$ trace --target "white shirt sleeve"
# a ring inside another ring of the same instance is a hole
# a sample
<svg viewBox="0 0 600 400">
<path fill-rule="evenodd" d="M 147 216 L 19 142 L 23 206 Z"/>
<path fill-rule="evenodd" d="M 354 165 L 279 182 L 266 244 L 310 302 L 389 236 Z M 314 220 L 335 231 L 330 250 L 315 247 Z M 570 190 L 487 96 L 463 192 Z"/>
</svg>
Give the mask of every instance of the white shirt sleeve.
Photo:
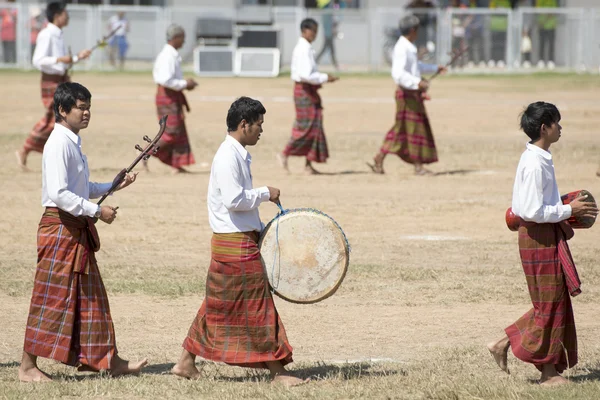
<svg viewBox="0 0 600 400">
<path fill-rule="evenodd" d="M 102 196 L 109 191 L 112 185 L 112 182 L 107 183 L 103 183 L 89 182 L 89 194 L 90 198 L 98 198 Z"/>
<path fill-rule="evenodd" d="M 296 60 L 296 65 L 298 74 L 302 82 L 306 82 L 315 85 L 319 85 L 327 82 L 328 78 L 327 74 L 316 71 L 316 69 L 313 73 L 313 68 L 316 64 L 314 61 L 312 53 L 311 54 L 312 50 L 309 46 L 308 48 L 303 48 L 299 56 Z"/>
<path fill-rule="evenodd" d="M 158 57 L 154 69 L 154 78 L 155 82 L 163 86 L 177 91 L 181 91 L 187 87 L 187 81 L 183 79 L 179 79 L 175 78 L 175 70 L 176 62 L 175 58 L 162 52 Z"/>
<path fill-rule="evenodd" d="M 543 181 L 542 170 L 538 168 L 528 168 L 523 171 L 523 179 L 519 191 L 519 208 L 521 216 L 524 220 L 539 223 L 557 223 L 571 217 L 572 210 L 570 205 L 556 204 L 558 205 L 543 205 Z"/>
<path fill-rule="evenodd" d="M 414 90 L 418 89 L 418 85 L 421 80 L 421 78 L 411 74 L 410 72 L 406 71 L 407 57 L 407 52 L 400 49 L 397 45 L 394 49 L 394 54 L 392 66 L 392 77 L 395 83 L 405 89 Z"/>
<path fill-rule="evenodd" d="M 93 217 L 99 206 L 68 190 L 67 153 L 68 151 L 65 147 L 62 152 L 56 151 L 51 151 L 45 152 L 43 159 L 45 174 L 47 193 L 49 198 L 61 209 L 75 216 L 86 216 Z"/>
<path fill-rule="evenodd" d="M 51 42 L 51 35 L 47 34 L 38 36 L 36 43 L 36 47 L 32 59 L 32 63 L 35 68 L 39 69 L 43 66 L 49 66 L 57 64 L 57 57 L 50 57 L 52 43 Z"/>
<path fill-rule="evenodd" d="M 240 184 L 241 177 L 240 176 L 241 172 L 235 160 L 220 159 L 222 160 L 215 160 L 215 176 L 217 184 L 221 193 L 223 204 L 230 211 L 248 211 L 257 208 L 261 203 L 269 200 L 269 191 L 267 187 L 264 187 L 246 190 Z"/>
</svg>

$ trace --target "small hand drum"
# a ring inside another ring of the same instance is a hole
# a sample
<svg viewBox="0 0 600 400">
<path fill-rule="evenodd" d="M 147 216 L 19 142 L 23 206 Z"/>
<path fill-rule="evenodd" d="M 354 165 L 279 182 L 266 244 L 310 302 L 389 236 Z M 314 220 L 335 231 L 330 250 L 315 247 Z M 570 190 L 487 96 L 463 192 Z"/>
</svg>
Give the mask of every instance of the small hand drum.
<svg viewBox="0 0 600 400">
<path fill-rule="evenodd" d="M 318 302 L 334 294 L 344 279 L 349 263 L 349 244 L 341 228 L 332 218 L 321 212 L 313 209 L 292 209 L 280 214 L 267 225 L 259 242 L 262 261 L 271 286 L 278 296 L 289 302 L 307 304 Z"/>
<path fill-rule="evenodd" d="M 595 224 L 596 219 L 592 217 L 578 217 L 572 216 L 567 220 L 571 227 L 575 229 L 589 229 Z M 583 201 L 596 204 L 594 197 L 586 190 L 580 190 L 564 194 L 566 195 L 561 196 L 561 200 L 563 204 L 570 204 L 576 197 L 587 195 L 587 198 Z M 505 220 L 508 228 L 512 231 L 518 231 L 521 219 L 512 212 L 512 208 L 508 208 L 505 215 Z"/>
</svg>

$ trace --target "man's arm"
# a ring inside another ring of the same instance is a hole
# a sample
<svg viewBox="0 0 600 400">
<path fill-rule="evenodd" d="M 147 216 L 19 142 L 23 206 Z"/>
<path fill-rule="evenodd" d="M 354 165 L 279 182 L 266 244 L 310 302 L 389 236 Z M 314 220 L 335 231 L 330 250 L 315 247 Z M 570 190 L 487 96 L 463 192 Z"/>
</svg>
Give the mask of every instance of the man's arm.
<svg viewBox="0 0 600 400">
<path fill-rule="evenodd" d="M 543 205 L 543 183 L 542 170 L 538 168 L 533 169 L 526 169 L 523 174 L 523 180 L 519 192 L 520 215 L 524 220 L 539 223 L 556 223 L 571 217 L 572 213 L 572 209 L 570 205 L 556 204 L 558 205 Z"/>
<path fill-rule="evenodd" d="M 156 83 L 173 90 L 181 91 L 187 87 L 188 83 L 186 80 L 182 79 L 175 78 L 175 71 L 176 61 L 173 57 L 160 54 L 156 64 L 155 79 Z"/>
<path fill-rule="evenodd" d="M 98 198 L 104 195 L 111 187 L 112 186 L 112 182 L 103 183 L 89 182 L 89 195 L 91 199 Z"/>
<path fill-rule="evenodd" d="M 418 89 L 421 78 L 413 75 L 405 70 L 406 65 L 407 61 L 407 56 L 406 52 L 396 46 L 395 46 L 393 55 L 392 70 L 392 76 L 395 83 L 403 88 L 411 90 L 416 90 Z"/>
<path fill-rule="evenodd" d="M 270 195 L 268 188 L 264 187 L 246 190 L 242 186 L 239 182 L 241 181 L 241 172 L 235 160 L 222 159 L 217 161 L 214 166 L 215 175 L 217 184 L 221 192 L 223 202 L 226 208 L 231 211 L 247 211 L 255 209 L 263 202 L 269 201 Z"/>
<path fill-rule="evenodd" d="M 328 81 L 328 74 L 317 72 L 319 71 L 312 72 L 312 65 L 311 61 L 310 48 L 302 48 L 301 51 L 296 60 L 297 62 L 297 70 L 300 77 L 302 81 L 315 85 L 319 85 L 324 83 Z"/>
</svg>

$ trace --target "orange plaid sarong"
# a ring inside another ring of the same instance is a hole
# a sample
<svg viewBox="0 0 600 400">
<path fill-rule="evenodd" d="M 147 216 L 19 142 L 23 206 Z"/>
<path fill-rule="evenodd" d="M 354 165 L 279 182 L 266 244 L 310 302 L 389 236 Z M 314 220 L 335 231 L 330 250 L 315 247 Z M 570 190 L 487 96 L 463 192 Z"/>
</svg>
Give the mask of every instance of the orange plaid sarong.
<svg viewBox="0 0 600 400">
<path fill-rule="evenodd" d="M 43 215 L 38 228 L 38 261 L 25 336 L 24 351 L 33 355 L 53 359 L 71 366 L 82 364 L 97 370 L 106 370 L 110 368 L 111 359 L 117 354 L 114 329 L 106 293 L 94 255 L 93 228 L 89 227 L 89 221 L 84 217 L 76 217 L 55 208 L 47 208 Z"/>
<path fill-rule="evenodd" d="M 43 148 L 51 133 L 55 125 L 54 106 L 54 94 L 59 84 L 70 81 L 69 76 L 53 75 L 42 73 L 41 80 L 41 96 L 43 104 L 46 109 L 46 113 L 35 125 L 26 140 L 24 147 L 26 151 L 30 151 L 43 152 Z"/>
<path fill-rule="evenodd" d="M 186 350 L 203 358 L 243 367 L 256 368 L 267 368 L 265 362 L 279 360 L 284 366 L 292 361 L 292 348 L 288 342 L 284 327 L 275 307 L 261 260 L 257 242 L 259 233 L 253 232 L 212 235 L 212 257 L 207 277 L 205 298 L 183 344 Z"/>
</svg>

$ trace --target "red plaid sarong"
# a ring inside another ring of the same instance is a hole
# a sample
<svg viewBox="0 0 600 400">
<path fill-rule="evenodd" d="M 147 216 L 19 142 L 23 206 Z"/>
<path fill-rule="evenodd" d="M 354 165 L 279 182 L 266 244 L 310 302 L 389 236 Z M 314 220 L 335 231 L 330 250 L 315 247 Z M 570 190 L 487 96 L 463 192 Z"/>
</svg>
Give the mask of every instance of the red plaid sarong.
<svg viewBox="0 0 600 400">
<path fill-rule="evenodd" d="M 211 243 L 212 258 L 207 277 L 205 298 L 183 344 L 186 350 L 202 358 L 243 367 L 258 368 L 267 368 L 265 362 L 278 360 L 284 365 L 292 362 L 292 348 L 288 343 L 286 333 L 270 293 L 268 280 L 261 262 L 257 243 L 258 235 L 255 231 L 244 233 L 214 234 Z"/>
<path fill-rule="evenodd" d="M 296 113 L 296 118 L 292 130 L 292 136 L 282 153 L 287 156 L 306 156 L 306 160 L 322 163 L 326 162 L 329 156 L 326 138 L 324 133 L 321 100 L 318 91 L 321 85 L 313 85 L 306 83 L 295 83 L 294 90 L 294 98 Z"/>
<path fill-rule="evenodd" d="M 51 133 L 55 125 L 54 106 L 53 97 L 58 85 L 61 83 L 70 81 L 69 76 L 53 75 L 42 73 L 41 82 L 41 96 L 43 104 L 46 109 L 45 115 L 35 125 L 26 140 L 24 147 L 26 151 L 32 151 L 43 152 L 43 148 Z"/>
<path fill-rule="evenodd" d="M 180 91 L 171 90 L 162 86 L 158 85 L 156 96 L 157 115 L 159 119 L 164 115 L 168 115 L 167 124 L 165 131 L 159 142 L 159 150 L 156 155 L 162 162 L 175 168 L 179 168 L 188 165 L 194 164 L 195 160 L 191 150 L 184 119 L 185 119 L 183 107 L 189 112 L 189 106 L 184 94 Z"/>
<path fill-rule="evenodd" d="M 101 278 L 93 251 L 94 239 L 90 237 L 95 231 L 86 217 L 76 217 L 55 208 L 47 208 L 43 215 L 38 228 L 38 261 L 25 336 L 24 351 L 33 355 L 53 359 L 71 366 L 82 364 L 97 370 L 108 370 L 112 359 L 117 353 L 114 330 L 106 292 Z"/>
<path fill-rule="evenodd" d="M 559 224 L 539 224 L 522 221 L 519 230 L 519 246 L 522 263 L 528 285 L 533 308 L 505 330 L 510 340 L 513 354 L 523 361 L 534 364 L 541 372 L 543 364 L 554 364 L 559 373 L 578 363 L 576 330 L 569 292 L 569 279 L 575 279 L 577 282 L 570 293 L 574 296 L 580 293 L 577 274 L 566 240 L 570 232 L 565 233 Z"/>
<path fill-rule="evenodd" d="M 437 152 L 431 128 L 422 97 L 420 91 L 414 90 L 408 90 L 398 87 L 395 94 L 396 102 L 396 121 L 391 130 L 387 133 L 380 151 L 386 154 L 396 154 L 404 161 L 408 163 L 415 163 L 426 164 L 438 161 Z"/>
</svg>

